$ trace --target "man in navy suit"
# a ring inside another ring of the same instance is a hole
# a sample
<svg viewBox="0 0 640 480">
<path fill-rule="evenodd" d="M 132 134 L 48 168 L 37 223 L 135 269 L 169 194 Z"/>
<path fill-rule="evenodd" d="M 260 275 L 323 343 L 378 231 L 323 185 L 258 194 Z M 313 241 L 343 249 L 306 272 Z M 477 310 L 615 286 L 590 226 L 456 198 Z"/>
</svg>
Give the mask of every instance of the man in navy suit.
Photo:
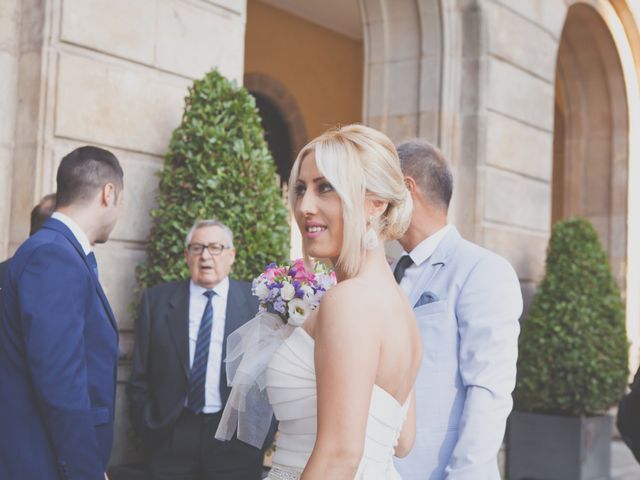
<svg viewBox="0 0 640 480">
<path fill-rule="evenodd" d="M 116 222 L 122 199 L 123 172 L 116 157 L 108 151 L 95 147 L 85 146 L 75 150 L 63 158 L 57 173 L 57 205 L 52 217 L 18 249 L 10 264 L 0 296 L 0 479 L 57 480 L 62 479 L 103 480 L 112 445 L 116 375 L 118 356 L 118 337 L 115 319 L 98 279 L 98 269 L 92 249 L 93 244 L 106 242 Z"/>
</svg>

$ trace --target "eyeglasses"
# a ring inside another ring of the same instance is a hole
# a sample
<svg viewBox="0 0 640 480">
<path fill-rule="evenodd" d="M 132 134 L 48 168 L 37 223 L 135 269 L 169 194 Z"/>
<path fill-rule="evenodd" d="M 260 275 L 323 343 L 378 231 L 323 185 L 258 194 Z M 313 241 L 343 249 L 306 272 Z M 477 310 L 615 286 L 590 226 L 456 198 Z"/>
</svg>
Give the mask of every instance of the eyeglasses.
<svg viewBox="0 0 640 480">
<path fill-rule="evenodd" d="M 209 253 L 213 256 L 217 256 L 221 254 L 223 250 L 231 248 L 218 243 L 211 243 L 207 245 L 202 244 L 198 243 L 192 243 L 187 246 L 188 252 L 192 255 L 197 256 L 202 254 L 205 248 L 207 249 Z"/>
</svg>

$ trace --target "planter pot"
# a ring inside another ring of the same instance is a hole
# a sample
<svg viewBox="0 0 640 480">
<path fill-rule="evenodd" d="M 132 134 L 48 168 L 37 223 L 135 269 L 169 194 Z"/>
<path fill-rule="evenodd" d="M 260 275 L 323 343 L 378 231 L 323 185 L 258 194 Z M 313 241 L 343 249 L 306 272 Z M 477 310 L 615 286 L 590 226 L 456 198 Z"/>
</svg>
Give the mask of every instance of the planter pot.
<svg viewBox="0 0 640 480">
<path fill-rule="evenodd" d="M 514 411 L 509 418 L 507 462 L 507 479 L 512 480 L 606 480 L 610 479 L 612 419 L 608 416 L 601 416 L 585 418 L 576 418 Z"/>
</svg>

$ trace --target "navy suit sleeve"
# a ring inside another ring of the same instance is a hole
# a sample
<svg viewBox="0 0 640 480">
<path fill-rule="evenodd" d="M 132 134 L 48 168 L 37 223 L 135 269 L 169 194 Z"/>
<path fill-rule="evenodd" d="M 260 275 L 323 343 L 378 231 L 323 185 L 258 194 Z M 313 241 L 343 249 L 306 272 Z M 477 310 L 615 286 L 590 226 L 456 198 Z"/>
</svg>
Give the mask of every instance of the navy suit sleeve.
<svg viewBox="0 0 640 480">
<path fill-rule="evenodd" d="M 95 287 L 88 271 L 77 253 L 58 244 L 46 244 L 34 251 L 17 279 L 17 291 L 20 299 L 21 311 L 20 320 L 32 382 L 38 399 L 41 414 L 61 470 L 65 477 L 91 480 L 103 479 L 105 468 L 101 459 L 92 416 L 88 387 L 84 333 L 91 296 L 95 295 Z"/>
</svg>

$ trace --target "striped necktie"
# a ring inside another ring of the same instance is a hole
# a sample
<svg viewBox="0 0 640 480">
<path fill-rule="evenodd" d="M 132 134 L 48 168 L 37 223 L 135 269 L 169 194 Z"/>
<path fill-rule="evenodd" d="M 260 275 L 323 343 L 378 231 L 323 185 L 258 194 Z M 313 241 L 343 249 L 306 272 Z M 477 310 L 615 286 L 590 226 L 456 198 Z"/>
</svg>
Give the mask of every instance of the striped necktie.
<svg viewBox="0 0 640 480">
<path fill-rule="evenodd" d="M 203 314 L 198 332 L 195 351 L 192 366 L 190 371 L 188 399 L 187 406 L 191 410 L 196 414 L 202 412 L 205 405 L 205 385 L 213 319 L 212 297 L 216 293 L 210 289 L 203 293 L 207 298 L 207 302 Z"/>
</svg>

